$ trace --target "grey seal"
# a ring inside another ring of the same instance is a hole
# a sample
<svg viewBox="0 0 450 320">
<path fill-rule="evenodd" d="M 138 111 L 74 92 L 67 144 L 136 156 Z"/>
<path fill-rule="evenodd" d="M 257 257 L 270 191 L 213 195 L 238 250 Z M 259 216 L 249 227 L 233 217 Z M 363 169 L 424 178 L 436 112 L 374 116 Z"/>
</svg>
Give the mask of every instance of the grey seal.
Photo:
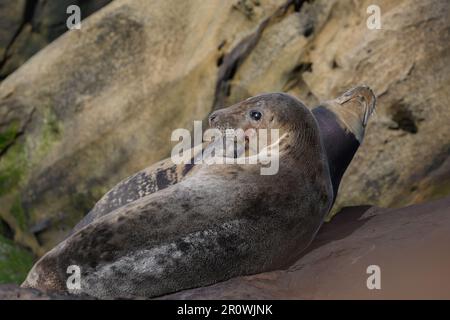
<svg viewBox="0 0 450 320">
<path fill-rule="evenodd" d="M 22 286 L 48 291 L 68 292 L 74 294 L 85 294 L 99 298 L 113 298 L 154 297 L 190 288 L 208 285 L 237 276 L 253 274 L 283 268 L 293 263 L 312 240 L 330 209 L 335 198 L 340 179 L 362 140 L 367 121 L 375 106 L 375 97 L 368 87 L 356 87 L 337 99 L 324 103 L 311 111 L 295 97 L 281 93 L 265 94 L 250 98 L 230 107 L 216 111 L 209 116 L 212 127 L 257 128 L 278 128 L 286 139 L 280 141 L 279 173 L 272 175 L 260 175 L 260 164 L 194 165 L 176 165 L 166 160 L 127 179 L 111 190 L 76 228 L 73 234 L 41 258 L 34 266 Z M 81 271 L 81 289 L 69 290 L 66 285 L 68 266 L 78 266 Z"/>
</svg>

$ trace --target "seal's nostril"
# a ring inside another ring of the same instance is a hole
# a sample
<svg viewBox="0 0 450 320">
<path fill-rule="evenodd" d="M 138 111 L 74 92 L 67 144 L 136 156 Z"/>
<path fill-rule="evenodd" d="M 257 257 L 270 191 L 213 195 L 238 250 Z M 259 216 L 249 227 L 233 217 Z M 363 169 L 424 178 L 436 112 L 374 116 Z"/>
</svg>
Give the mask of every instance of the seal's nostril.
<svg viewBox="0 0 450 320">
<path fill-rule="evenodd" d="M 212 124 L 215 122 L 216 122 L 217 118 L 217 113 L 216 112 L 212 113 L 209 117 L 209 123 Z"/>
</svg>

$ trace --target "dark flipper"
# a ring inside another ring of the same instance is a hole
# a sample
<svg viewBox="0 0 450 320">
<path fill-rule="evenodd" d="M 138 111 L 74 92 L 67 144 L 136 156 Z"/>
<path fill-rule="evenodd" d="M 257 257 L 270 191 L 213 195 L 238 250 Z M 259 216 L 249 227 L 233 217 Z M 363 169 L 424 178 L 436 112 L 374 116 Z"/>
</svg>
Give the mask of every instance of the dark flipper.
<svg viewBox="0 0 450 320">
<path fill-rule="evenodd" d="M 361 143 L 364 135 L 365 127 L 370 116 L 375 109 L 376 97 L 370 88 L 365 86 L 360 86 L 349 90 L 335 100 L 327 101 L 312 110 L 312 112 L 318 123 L 321 137 L 327 154 L 335 201 L 337 194 L 340 182 L 345 172 Z"/>
</svg>

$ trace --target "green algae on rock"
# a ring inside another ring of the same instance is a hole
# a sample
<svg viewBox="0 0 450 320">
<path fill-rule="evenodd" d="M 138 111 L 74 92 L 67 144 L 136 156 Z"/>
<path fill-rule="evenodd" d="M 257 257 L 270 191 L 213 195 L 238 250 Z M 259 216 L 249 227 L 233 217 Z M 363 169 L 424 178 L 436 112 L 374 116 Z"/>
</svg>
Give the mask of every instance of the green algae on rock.
<svg viewBox="0 0 450 320">
<path fill-rule="evenodd" d="M 33 263 L 33 255 L 28 251 L 20 247 L 12 241 L 0 235 L 0 283 L 15 283 L 20 284 L 25 278 L 27 274 Z"/>
</svg>

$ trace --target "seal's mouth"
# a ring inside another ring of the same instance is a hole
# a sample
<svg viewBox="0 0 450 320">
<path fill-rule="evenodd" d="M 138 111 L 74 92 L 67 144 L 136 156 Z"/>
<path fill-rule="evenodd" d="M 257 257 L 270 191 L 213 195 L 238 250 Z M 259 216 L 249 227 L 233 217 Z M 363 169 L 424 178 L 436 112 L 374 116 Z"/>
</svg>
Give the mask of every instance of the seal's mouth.
<svg viewBox="0 0 450 320">
<path fill-rule="evenodd" d="M 229 122 L 221 123 L 214 116 L 210 116 L 210 128 L 213 129 L 219 130 L 221 134 L 221 138 L 219 139 L 216 138 L 211 141 L 210 145 L 215 147 L 223 145 L 223 156 L 231 158 L 238 158 L 246 156 L 250 156 L 257 153 L 255 146 L 250 142 L 250 136 L 254 135 L 247 129 L 251 129 L 251 127 L 238 127 L 230 124 Z"/>
<path fill-rule="evenodd" d="M 227 123 L 225 124 L 215 125 L 209 126 L 214 129 L 220 130 L 223 135 L 225 135 L 228 129 L 229 130 L 236 130 L 236 128 Z"/>
<path fill-rule="evenodd" d="M 225 151 L 224 156 L 229 157 L 236 159 L 238 158 L 252 155 L 256 150 L 251 146 L 249 137 L 246 133 L 241 130 L 239 135 L 232 129 L 226 129 L 223 136 L 222 141 L 224 145 L 224 149 Z"/>
</svg>

